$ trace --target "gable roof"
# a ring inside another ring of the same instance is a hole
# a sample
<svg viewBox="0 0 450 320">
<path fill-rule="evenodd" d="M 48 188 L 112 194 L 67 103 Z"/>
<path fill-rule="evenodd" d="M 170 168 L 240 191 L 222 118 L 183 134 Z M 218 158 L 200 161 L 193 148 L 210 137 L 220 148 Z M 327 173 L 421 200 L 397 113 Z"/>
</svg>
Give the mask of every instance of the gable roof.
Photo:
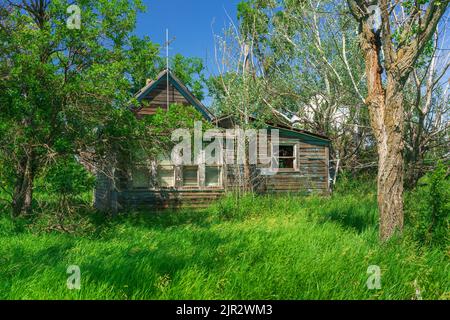
<svg viewBox="0 0 450 320">
<path fill-rule="evenodd" d="M 216 117 L 204 106 L 200 100 L 196 98 L 184 84 L 169 70 L 166 69 L 159 73 L 156 79 L 150 82 L 137 93 L 136 93 L 135 97 L 138 101 L 142 101 L 146 97 L 161 84 L 165 84 L 169 76 L 169 83 L 175 87 L 185 99 L 203 115 L 205 119 L 218 125 L 227 119 L 233 121 L 233 115 L 228 115 L 220 117 Z M 296 128 L 278 121 L 266 121 L 265 123 L 268 127 L 268 129 L 279 129 L 286 135 L 293 136 L 301 139 L 308 143 L 320 145 L 328 145 L 332 142 L 328 137 Z M 249 118 L 254 121 L 257 119 L 251 116 Z M 143 109 L 141 105 L 138 109 Z"/>
<path fill-rule="evenodd" d="M 214 119 L 214 115 L 203 105 L 201 101 L 194 96 L 190 91 L 170 70 L 166 69 L 159 73 L 156 79 L 150 82 L 137 93 L 134 97 L 140 102 L 160 84 L 165 82 L 162 81 L 167 81 L 167 76 L 169 79 L 169 83 L 174 86 L 177 91 L 194 107 L 204 116 L 206 120 L 211 121 Z"/>
</svg>

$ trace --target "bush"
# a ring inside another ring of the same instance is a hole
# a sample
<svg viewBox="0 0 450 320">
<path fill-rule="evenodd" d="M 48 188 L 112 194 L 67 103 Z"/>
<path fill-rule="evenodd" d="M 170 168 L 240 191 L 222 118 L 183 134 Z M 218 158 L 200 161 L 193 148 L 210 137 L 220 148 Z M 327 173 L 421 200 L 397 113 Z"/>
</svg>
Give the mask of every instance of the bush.
<svg viewBox="0 0 450 320">
<path fill-rule="evenodd" d="M 59 159 L 48 168 L 39 178 L 36 184 L 36 198 L 39 203 L 33 222 L 30 226 L 34 232 L 48 231 L 77 232 L 85 229 L 90 231 L 91 227 L 86 212 L 91 212 L 91 208 L 90 200 L 95 182 L 95 178 L 74 158 L 71 157 Z"/>
<path fill-rule="evenodd" d="M 446 246 L 449 240 L 450 214 L 450 181 L 446 167 L 440 162 L 436 169 L 420 179 L 417 187 L 414 191 L 407 195 L 406 208 L 407 218 L 412 225 L 414 237 L 421 243 L 427 245 Z"/>
<path fill-rule="evenodd" d="M 48 171 L 45 175 L 44 181 L 47 191 L 54 194 L 62 196 L 73 197 L 91 190 L 94 186 L 95 179 L 83 166 L 74 159 L 70 158 L 71 159 L 62 159 L 56 162 Z"/>
</svg>

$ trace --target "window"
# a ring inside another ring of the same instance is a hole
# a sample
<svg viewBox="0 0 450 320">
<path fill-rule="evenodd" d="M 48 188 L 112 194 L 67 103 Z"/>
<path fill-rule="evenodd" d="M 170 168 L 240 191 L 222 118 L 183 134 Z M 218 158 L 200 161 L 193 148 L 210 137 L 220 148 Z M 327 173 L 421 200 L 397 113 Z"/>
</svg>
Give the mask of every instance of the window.
<svg viewBox="0 0 450 320">
<path fill-rule="evenodd" d="M 221 182 L 220 175 L 221 171 L 220 167 L 206 167 L 205 170 L 205 186 L 208 187 L 216 187 L 220 186 L 220 180 Z"/>
<path fill-rule="evenodd" d="M 198 167 L 196 166 L 190 166 L 188 167 L 183 167 L 183 186 L 186 187 L 198 187 Z"/>
<path fill-rule="evenodd" d="M 150 176 L 149 171 L 146 167 L 138 167 L 133 169 L 132 174 L 132 187 L 135 189 L 144 189 L 149 187 Z"/>
<path fill-rule="evenodd" d="M 279 148 L 279 168 L 282 169 L 294 169 L 295 159 L 294 145 L 280 145 Z"/>
<path fill-rule="evenodd" d="M 174 167 L 172 166 L 159 166 L 157 172 L 158 178 L 158 182 L 160 187 L 167 188 L 174 187 L 175 185 L 175 180 Z"/>
</svg>

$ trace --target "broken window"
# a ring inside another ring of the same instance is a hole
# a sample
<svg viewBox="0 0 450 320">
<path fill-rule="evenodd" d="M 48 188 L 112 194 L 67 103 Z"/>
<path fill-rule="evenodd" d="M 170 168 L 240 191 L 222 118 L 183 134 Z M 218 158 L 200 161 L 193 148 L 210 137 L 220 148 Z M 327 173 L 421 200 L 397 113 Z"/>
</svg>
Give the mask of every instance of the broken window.
<svg viewBox="0 0 450 320">
<path fill-rule="evenodd" d="M 294 169 L 295 163 L 295 149 L 294 145 L 280 145 L 279 148 L 278 159 L 279 157 L 279 168 L 282 169 Z"/>
</svg>

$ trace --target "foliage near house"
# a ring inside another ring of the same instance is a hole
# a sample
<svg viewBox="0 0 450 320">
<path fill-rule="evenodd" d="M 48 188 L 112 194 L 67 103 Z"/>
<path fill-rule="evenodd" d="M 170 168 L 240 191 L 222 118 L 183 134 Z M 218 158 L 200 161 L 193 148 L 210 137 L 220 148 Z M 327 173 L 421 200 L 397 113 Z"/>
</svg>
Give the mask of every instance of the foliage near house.
<svg viewBox="0 0 450 320">
<path fill-rule="evenodd" d="M 146 80 L 155 76 L 165 65 L 159 54 L 159 46 L 146 37 L 140 38 L 134 35 L 137 14 L 145 9 L 141 0 L 87 1 L 79 5 L 82 12 L 82 29 L 67 28 L 67 10 L 71 1 L 47 1 L 1 1 L 0 6 L 0 139 L 0 186 L 5 196 L 3 201 L 9 204 L 15 216 L 32 213 L 34 201 L 33 192 L 36 187 L 36 180 L 58 163 L 77 157 L 92 167 L 108 167 L 111 153 L 121 153 L 128 157 L 143 150 L 150 154 L 159 146 L 154 143 L 158 139 L 144 121 L 138 121 L 128 108 L 136 89 L 145 85 Z M 203 65 L 198 59 L 184 57 L 178 54 L 173 58 L 176 71 L 200 98 L 204 95 L 201 81 Z"/>
<path fill-rule="evenodd" d="M 217 39 L 216 57 L 218 73 L 206 80 L 202 60 L 175 55 L 168 70 L 157 45 L 147 37 L 135 37 L 136 14 L 144 9 L 141 0 L 82 0 L 83 27 L 77 31 L 66 26 L 68 0 L 0 0 L 0 250 L 0 299 L 440 299 L 450 299 L 450 247 L 449 122 L 450 54 L 444 49 L 447 39 L 449 0 L 399 1 L 328 0 L 310 1 L 274 0 L 242 0 L 237 9 L 238 25 L 226 29 Z M 280 129 L 281 136 L 270 158 L 277 158 L 279 173 L 273 176 L 257 175 L 263 164 L 250 165 L 249 156 L 240 164 L 173 165 L 164 158 L 172 147 L 171 134 L 178 128 L 193 128 L 195 120 L 203 120 L 203 128 Z M 66 285 L 68 265 L 81 267 L 81 290 L 69 290 Z M 381 269 L 381 288 L 369 289 L 366 283 L 371 265 Z M 213 101 L 210 109 L 203 105 L 205 81 Z M 373 13 L 379 12 L 382 24 L 372 29 Z M 196 209 L 171 210 L 185 202 Z M 213 200 L 219 200 L 205 209 L 199 209 Z M 172 208 L 164 213 L 153 208 Z M 93 204 L 107 212 L 97 213 Z M 369 172 L 368 182 L 359 180 Z M 93 200 L 94 183 L 98 192 Z"/>
</svg>

